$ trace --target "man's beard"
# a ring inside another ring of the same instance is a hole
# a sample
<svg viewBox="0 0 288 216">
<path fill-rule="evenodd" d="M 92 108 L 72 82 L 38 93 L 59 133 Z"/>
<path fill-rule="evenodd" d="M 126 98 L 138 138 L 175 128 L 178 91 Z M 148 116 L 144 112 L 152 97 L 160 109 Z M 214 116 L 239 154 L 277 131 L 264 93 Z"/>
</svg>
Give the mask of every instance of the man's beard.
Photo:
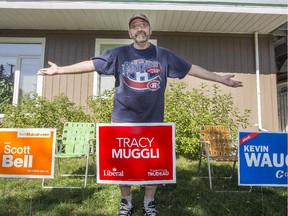
<svg viewBox="0 0 288 216">
<path fill-rule="evenodd" d="M 140 44 L 146 43 L 149 39 L 149 38 L 146 34 L 145 32 L 140 32 L 138 33 L 134 36 L 132 38 L 135 43 Z"/>
</svg>

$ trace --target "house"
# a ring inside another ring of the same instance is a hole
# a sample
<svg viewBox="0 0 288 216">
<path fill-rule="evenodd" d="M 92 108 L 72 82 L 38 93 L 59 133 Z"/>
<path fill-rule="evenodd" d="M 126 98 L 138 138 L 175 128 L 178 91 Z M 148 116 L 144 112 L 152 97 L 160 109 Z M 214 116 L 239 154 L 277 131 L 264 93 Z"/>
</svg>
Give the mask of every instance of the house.
<svg viewBox="0 0 288 216">
<path fill-rule="evenodd" d="M 13 77 L 14 92 L 11 88 L 7 90 L 13 98 L 15 105 L 23 94 L 36 91 L 50 100 L 64 92 L 76 104 L 85 106 L 87 97 L 99 94 L 108 88 L 113 87 L 113 77 L 107 76 L 100 76 L 96 73 L 77 75 L 67 75 L 48 77 L 36 76 L 38 68 L 47 67 L 48 60 L 61 65 L 72 64 L 98 55 L 108 48 L 132 42 L 127 35 L 129 17 L 136 12 L 142 12 L 149 17 L 153 31 L 152 38 L 153 43 L 173 50 L 190 62 L 222 74 L 235 74 L 236 79 L 243 81 L 244 87 L 235 89 L 221 86 L 222 91 L 232 93 L 236 105 L 241 111 L 247 108 L 252 110 L 249 130 L 256 130 L 283 131 L 287 129 L 287 0 L 235 0 L 185 1 L 169 0 L 165 1 L 147 0 L 133 1 L 127 0 L 115 1 L 42 1 L 22 1 L 8 0 L 0 2 L 0 75 Z M 186 76 L 182 81 L 187 83 L 189 88 L 197 88 L 203 80 Z M 171 83 L 180 81 L 170 79 Z"/>
</svg>

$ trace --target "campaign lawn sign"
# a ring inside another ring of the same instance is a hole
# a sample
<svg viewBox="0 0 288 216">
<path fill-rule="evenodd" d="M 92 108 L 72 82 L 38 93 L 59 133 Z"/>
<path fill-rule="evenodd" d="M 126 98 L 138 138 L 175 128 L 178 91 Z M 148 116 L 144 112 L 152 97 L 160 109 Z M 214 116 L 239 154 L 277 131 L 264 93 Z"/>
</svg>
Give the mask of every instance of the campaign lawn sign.
<svg viewBox="0 0 288 216">
<path fill-rule="evenodd" d="M 239 132 L 239 150 L 238 157 L 239 161 L 238 168 L 238 185 L 261 186 L 281 186 L 288 187 L 288 165 L 287 132 Z"/>
<path fill-rule="evenodd" d="M 56 129 L 45 129 L 41 128 L 39 129 L 35 128 L 29 129 L 17 129 L 1 128 L 0 131 L 0 177 L 15 178 L 54 178 L 54 156 L 56 137 Z"/>
<path fill-rule="evenodd" d="M 176 183 L 175 147 L 175 127 L 173 123 L 114 123 L 110 124 L 96 124 L 97 134 L 97 144 L 96 148 L 97 154 L 97 183 L 126 184 L 161 184 Z"/>
</svg>

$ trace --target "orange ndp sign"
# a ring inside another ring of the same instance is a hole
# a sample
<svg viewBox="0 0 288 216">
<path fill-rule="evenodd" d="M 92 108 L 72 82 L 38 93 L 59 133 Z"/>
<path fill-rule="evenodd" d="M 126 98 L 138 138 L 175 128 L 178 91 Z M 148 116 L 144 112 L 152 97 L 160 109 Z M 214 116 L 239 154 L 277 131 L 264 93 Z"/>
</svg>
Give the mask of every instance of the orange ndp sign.
<svg viewBox="0 0 288 216">
<path fill-rule="evenodd" d="M 0 129 L 0 177 L 28 178 L 54 178 L 54 153 L 56 138 L 56 129 L 38 129 L 35 128 L 31 129 Z"/>
</svg>

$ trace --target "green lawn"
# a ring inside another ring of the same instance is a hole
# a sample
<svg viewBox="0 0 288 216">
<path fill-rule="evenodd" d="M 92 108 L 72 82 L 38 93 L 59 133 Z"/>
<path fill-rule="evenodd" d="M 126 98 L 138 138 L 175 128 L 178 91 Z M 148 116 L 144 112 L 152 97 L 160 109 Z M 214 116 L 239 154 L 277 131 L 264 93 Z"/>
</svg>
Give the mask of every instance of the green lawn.
<svg viewBox="0 0 288 216">
<path fill-rule="evenodd" d="M 157 208 L 162 216 L 233 216 L 287 216 L 287 188 L 279 187 L 253 187 L 252 193 L 244 192 L 216 192 L 209 189 L 208 179 L 199 177 L 197 172 L 198 162 L 185 159 L 181 157 L 177 159 L 177 184 L 172 184 L 159 187 L 156 198 Z M 120 198 L 119 190 L 117 185 L 96 184 L 94 177 L 89 177 L 88 185 L 87 189 L 41 189 L 41 179 L 0 179 L 0 216 L 24 216 L 28 215 L 39 216 L 97 216 L 108 216 L 117 215 L 118 206 Z M 237 174 L 232 181 L 226 180 L 214 179 L 213 184 L 216 190 L 249 190 L 249 187 L 237 187 Z M 133 199 L 136 211 L 135 216 L 142 215 L 143 193 L 143 188 L 139 186 L 133 186 Z M 226 164 L 222 164 L 217 170 L 214 165 L 213 175 L 226 175 L 232 167 Z M 58 183 L 65 184 L 69 183 L 67 178 L 58 179 Z M 80 183 L 80 180 L 76 178 L 70 183 Z M 68 164 L 75 168 L 76 163 L 72 161 Z M 202 175 L 206 174 L 205 168 Z"/>
</svg>

